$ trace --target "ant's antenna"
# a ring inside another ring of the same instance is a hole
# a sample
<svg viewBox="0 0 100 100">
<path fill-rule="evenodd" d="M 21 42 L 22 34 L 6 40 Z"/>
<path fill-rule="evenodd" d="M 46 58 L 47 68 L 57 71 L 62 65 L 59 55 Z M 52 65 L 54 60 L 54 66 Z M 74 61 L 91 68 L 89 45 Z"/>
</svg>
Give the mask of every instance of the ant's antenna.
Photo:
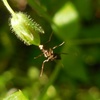
<svg viewBox="0 0 100 100">
<path fill-rule="evenodd" d="M 43 53 L 35 57 L 33 58 L 36 59 L 42 56 L 43 54 Z"/>
<path fill-rule="evenodd" d="M 53 33 L 53 31 L 50 35 L 48 41 L 44 44 L 46 44 L 51 41 L 51 40 Z"/>
</svg>

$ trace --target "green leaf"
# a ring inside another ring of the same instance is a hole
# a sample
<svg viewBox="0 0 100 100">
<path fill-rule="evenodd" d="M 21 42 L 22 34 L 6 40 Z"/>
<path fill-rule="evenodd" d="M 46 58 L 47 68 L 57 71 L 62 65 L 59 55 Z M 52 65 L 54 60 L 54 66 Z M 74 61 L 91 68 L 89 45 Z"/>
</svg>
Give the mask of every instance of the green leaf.
<svg viewBox="0 0 100 100">
<path fill-rule="evenodd" d="M 80 48 L 75 46 L 71 47 L 69 46 L 68 48 L 68 45 L 64 47 L 63 51 L 68 51 L 68 55 L 63 56 L 62 60 L 63 66 L 64 64 L 64 69 L 71 78 L 72 76 L 72 78 L 80 80 L 86 82 L 88 81 L 88 77 L 86 69 L 84 64 L 82 60 L 82 56 L 80 50 L 78 49 Z"/>
<path fill-rule="evenodd" d="M 62 8 L 57 12 L 55 14 L 53 18 L 53 22 L 56 24 L 52 24 L 52 26 L 55 32 L 58 36 L 64 40 L 76 37 L 77 34 L 80 27 L 78 18 L 78 16 L 79 18 L 78 13 L 74 6 L 71 2 L 66 2 L 68 3 L 64 4 Z"/>
<path fill-rule="evenodd" d="M 10 95 L 3 99 L 4 100 L 28 100 L 23 94 L 21 91 L 17 91 L 19 92 L 16 92 Z"/>
</svg>

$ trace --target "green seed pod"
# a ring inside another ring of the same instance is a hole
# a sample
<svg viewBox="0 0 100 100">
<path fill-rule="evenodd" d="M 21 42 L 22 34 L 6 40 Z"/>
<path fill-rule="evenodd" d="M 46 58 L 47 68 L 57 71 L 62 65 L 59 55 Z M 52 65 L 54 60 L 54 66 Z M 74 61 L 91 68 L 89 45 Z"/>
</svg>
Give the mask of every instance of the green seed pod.
<svg viewBox="0 0 100 100">
<path fill-rule="evenodd" d="M 43 29 L 35 22 L 32 21 L 30 17 L 29 17 L 25 14 L 21 12 L 17 12 L 16 14 L 15 12 L 15 16 L 14 14 L 10 19 L 10 25 L 13 31 L 14 31 L 18 38 L 19 38 L 23 41 L 24 41 L 25 44 L 29 45 L 33 44 L 38 46 L 39 44 L 40 46 L 40 38 L 38 33 L 40 33 L 38 32 L 44 33 Z"/>
<path fill-rule="evenodd" d="M 9 11 L 11 13 L 10 24 L 12 30 L 20 40 L 22 40 L 25 44 L 30 45 L 34 44 L 35 45 L 39 46 L 40 44 L 40 37 L 38 33 L 40 33 L 38 32 L 44 33 L 43 29 L 35 22 L 31 19 L 28 15 L 21 12 L 14 12 L 9 5 L 7 1 L 8 0 L 2 0 Z"/>
</svg>

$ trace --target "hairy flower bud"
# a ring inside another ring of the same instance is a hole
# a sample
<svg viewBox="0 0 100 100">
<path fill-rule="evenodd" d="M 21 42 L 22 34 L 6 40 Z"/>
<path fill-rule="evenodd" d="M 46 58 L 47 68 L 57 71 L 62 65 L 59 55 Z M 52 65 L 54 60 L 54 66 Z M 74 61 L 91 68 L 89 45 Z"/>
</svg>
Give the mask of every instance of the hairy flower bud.
<svg viewBox="0 0 100 100">
<path fill-rule="evenodd" d="M 17 12 L 16 14 L 15 12 L 15 16 L 14 14 L 10 19 L 10 25 L 13 31 L 14 31 L 18 38 L 19 38 L 23 41 L 24 41 L 25 44 L 29 45 L 33 44 L 36 45 L 40 45 L 40 38 L 38 33 L 40 33 L 38 32 L 44 33 L 43 29 L 35 22 L 32 21 L 31 18 L 30 18 L 25 14 L 21 12 Z"/>
<path fill-rule="evenodd" d="M 8 0 L 3 0 L 4 3 L 7 8 L 11 14 L 10 23 L 11 28 L 12 30 L 20 40 L 22 40 L 25 44 L 30 45 L 34 44 L 35 45 L 39 46 L 40 44 L 40 37 L 38 33 L 40 33 L 38 32 L 44 33 L 43 29 L 35 22 L 31 19 L 28 15 L 21 12 L 14 12 L 9 5 L 7 1 Z"/>
</svg>

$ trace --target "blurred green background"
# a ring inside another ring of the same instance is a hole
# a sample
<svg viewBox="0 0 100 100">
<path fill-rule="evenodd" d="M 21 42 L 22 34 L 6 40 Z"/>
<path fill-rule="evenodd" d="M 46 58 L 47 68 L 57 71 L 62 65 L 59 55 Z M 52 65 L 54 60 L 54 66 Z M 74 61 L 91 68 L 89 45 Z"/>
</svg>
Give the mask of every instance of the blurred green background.
<svg viewBox="0 0 100 100">
<path fill-rule="evenodd" d="M 43 44 L 48 40 L 51 33 L 53 33 L 52 39 L 46 46 L 47 48 L 51 48 L 56 45 L 58 45 L 62 42 L 65 41 L 64 45 L 56 49 L 54 52 L 61 53 L 69 53 L 66 55 L 61 55 L 62 59 L 59 61 L 53 62 L 49 62 L 45 64 L 43 76 L 39 77 L 40 72 L 42 63 L 45 59 L 43 56 L 35 60 L 34 57 L 39 55 L 41 52 L 38 47 L 33 45 L 27 46 L 21 41 L 13 33 L 10 29 L 9 22 L 10 15 L 6 8 L 2 2 L 2 0 L 0 0 L 0 100 L 2 100 L 6 96 L 11 93 L 20 89 L 29 100 L 100 100 L 100 0 L 7 0 L 14 11 L 21 11 L 26 13 L 31 16 L 34 20 L 42 26 L 46 34 L 40 34 L 41 40 L 41 44 Z M 62 66 L 63 63 L 63 68 Z"/>
</svg>

